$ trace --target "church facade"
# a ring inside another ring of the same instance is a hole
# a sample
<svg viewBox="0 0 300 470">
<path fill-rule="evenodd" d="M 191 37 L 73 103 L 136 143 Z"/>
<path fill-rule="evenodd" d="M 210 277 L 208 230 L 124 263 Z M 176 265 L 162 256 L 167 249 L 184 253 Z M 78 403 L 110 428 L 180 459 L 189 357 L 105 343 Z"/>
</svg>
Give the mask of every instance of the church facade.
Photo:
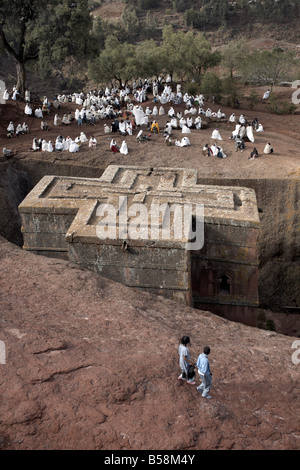
<svg viewBox="0 0 300 470">
<path fill-rule="evenodd" d="M 240 318 L 259 305 L 258 292 L 258 256 L 257 243 L 259 228 L 259 220 L 255 192 L 250 188 L 198 185 L 196 171 L 182 168 L 158 168 L 110 165 L 99 179 L 46 176 L 38 183 L 19 206 L 24 240 L 23 248 L 36 254 L 67 259 L 113 280 L 135 288 L 164 296 L 191 306 L 234 318 Z"/>
</svg>

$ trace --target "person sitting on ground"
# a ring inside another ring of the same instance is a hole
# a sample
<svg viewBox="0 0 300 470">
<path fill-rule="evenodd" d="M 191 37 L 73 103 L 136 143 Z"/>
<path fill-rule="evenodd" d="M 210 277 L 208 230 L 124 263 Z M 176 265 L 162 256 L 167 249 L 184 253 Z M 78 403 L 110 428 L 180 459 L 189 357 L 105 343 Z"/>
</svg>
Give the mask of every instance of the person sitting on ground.
<svg viewBox="0 0 300 470">
<path fill-rule="evenodd" d="M 169 134 L 167 134 L 164 141 L 164 144 L 168 146 L 171 146 L 172 142 Z"/>
<path fill-rule="evenodd" d="M 203 155 L 206 156 L 211 156 L 212 154 L 212 152 L 208 145 L 209 144 L 205 144 L 202 150 Z"/>
<path fill-rule="evenodd" d="M 258 158 L 258 152 L 256 148 L 253 148 L 253 151 L 251 153 L 249 158 L 247 159 L 252 160 Z"/>
<path fill-rule="evenodd" d="M 239 149 L 242 153 L 245 148 L 245 144 L 243 139 L 238 137 L 235 142 L 236 148 L 236 153 Z"/>
<path fill-rule="evenodd" d="M 118 153 L 119 151 L 119 147 L 118 147 L 116 142 L 113 138 L 110 143 L 110 150 L 115 153 Z"/>
<path fill-rule="evenodd" d="M 11 138 L 13 136 L 14 132 L 14 125 L 12 121 L 11 120 L 7 128 L 7 132 L 8 132 L 7 136 Z"/>
<path fill-rule="evenodd" d="M 62 151 L 63 149 L 63 138 L 62 136 L 58 136 L 56 139 L 55 144 L 55 151 Z"/>
<path fill-rule="evenodd" d="M 141 143 L 145 141 L 146 140 L 148 140 L 148 137 L 147 136 L 143 134 L 143 130 L 140 130 L 137 135 L 136 138 L 137 142 L 140 142 Z"/>
<path fill-rule="evenodd" d="M 39 151 L 41 148 L 41 142 L 39 142 L 37 138 L 35 138 L 33 139 L 32 150 L 35 151 Z"/>
<path fill-rule="evenodd" d="M 16 130 L 16 137 L 19 137 L 20 134 L 23 134 L 23 129 L 21 124 L 18 124 Z"/>
<path fill-rule="evenodd" d="M 159 133 L 159 126 L 157 122 L 155 121 L 153 121 L 151 127 L 151 132 L 157 134 Z"/>
<path fill-rule="evenodd" d="M 22 132 L 23 134 L 28 133 L 29 133 L 29 129 L 28 125 L 24 122 L 23 121 L 22 128 Z"/>
<path fill-rule="evenodd" d="M 57 126 L 61 125 L 61 121 L 62 123 L 60 116 L 59 118 L 58 114 L 55 114 L 54 119 L 54 125 Z"/>
<path fill-rule="evenodd" d="M 71 124 L 70 123 L 68 116 L 65 114 L 64 113 L 62 120 L 61 119 L 62 124 L 67 125 Z"/>
<path fill-rule="evenodd" d="M 89 141 L 89 147 L 94 148 L 96 147 L 97 143 L 97 141 L 95 137 L 93 136 L 92 136 Z"/>
<path fill-rule="evenodd" d="M 49 131 L 50 127 L 49 129 L 49 126 L 46 121 L 42 120 L 44 121 L 41 121 L 41 129 L 44 130 Z"/>
<path fill-rule="evenodd" d="M 264 153 L 267 154 L 272 154 L 274 150 L 273 149 L 273 148 L 270 143 L 267 143 L 264 149 Z"/>
</svg>

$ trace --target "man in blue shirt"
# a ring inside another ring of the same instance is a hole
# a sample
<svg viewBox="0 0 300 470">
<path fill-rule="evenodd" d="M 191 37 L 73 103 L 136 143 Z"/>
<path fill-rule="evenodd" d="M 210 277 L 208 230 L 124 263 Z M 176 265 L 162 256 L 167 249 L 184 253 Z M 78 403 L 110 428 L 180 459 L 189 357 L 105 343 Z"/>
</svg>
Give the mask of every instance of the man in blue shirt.
<svg viewBox="0 0 300 470">
<path fill-rule="evenodd" d="M 209 394 L 210 389 L 212 384 L 212 375 L 210 369 L 208 358 L 208 354 L 210 353 L 210 349 L 207 345 L 203 350 L 203 353 L 199 355 L 196 365 L 197 365 L 199 375 L 202 382 L 197 388 L 197 389 L 201 394 L 202 392 L 202 397 L 207 398 L 212 398 Z"/>
</svg>

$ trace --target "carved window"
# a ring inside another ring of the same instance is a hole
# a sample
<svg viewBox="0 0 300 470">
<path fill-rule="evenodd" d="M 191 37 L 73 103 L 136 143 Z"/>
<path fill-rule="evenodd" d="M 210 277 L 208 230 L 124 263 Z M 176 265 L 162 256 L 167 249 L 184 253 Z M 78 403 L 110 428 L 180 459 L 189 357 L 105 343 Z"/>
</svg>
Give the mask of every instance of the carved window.
<svg viewBox="0 0 300 470">
<path fill-rule="evenodd" d="M 229 276 L 225 275 L 223 275 L 219 280 L 219 290 L 221 294 L 230 294 L 231 292 L 231 280 Z"/>
</svg>

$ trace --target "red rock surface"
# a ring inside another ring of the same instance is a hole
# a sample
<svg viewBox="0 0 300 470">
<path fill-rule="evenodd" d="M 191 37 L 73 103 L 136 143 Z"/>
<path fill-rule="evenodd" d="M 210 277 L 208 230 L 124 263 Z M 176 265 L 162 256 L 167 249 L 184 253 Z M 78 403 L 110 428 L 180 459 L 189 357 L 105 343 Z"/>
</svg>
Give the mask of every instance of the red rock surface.
<svg viewBox="0 0 300 470">
<path fill-rule="evenodd" d="M 162 298 L 130 289 L 64 261 L 34 256 L 0 238 L 0 338 L 6 344 L 6 364 L 0 364 L 0 444 L 3 449 L 109 449 L 187 450 L 216 449 L 300 449 L 299 403 L 299 365 L 293 363 L 292 359 L 294 338 L 230 322 L 207 312 L 198 311 Z M 180 337 L 185 333 L 191 337 L 191 353 L 194 360 L 207 343 L 211 348 L 210 362 L 213 375 L 212 400 L 204 400 L 195 388 L 176 379 L 179 373 L 177 351 Z"/>
</svg>

